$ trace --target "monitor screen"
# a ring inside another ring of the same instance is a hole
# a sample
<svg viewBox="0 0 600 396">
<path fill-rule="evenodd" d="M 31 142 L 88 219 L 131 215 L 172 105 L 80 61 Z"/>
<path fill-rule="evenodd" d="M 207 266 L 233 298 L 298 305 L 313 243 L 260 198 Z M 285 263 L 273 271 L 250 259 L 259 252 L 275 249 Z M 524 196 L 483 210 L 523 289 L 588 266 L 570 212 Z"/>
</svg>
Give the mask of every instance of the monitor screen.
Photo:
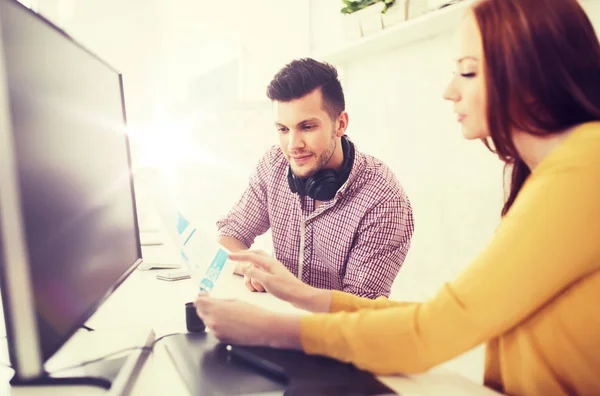
<svg viewBox="0 0 600 396">
<path fill-rule="evenodd" d="M 92 314 L 98 306 L 135 267 L 141 258 L 128 142 L 125 130 L 125 116 L 120 74 L 47 22 L 15 1 L 0 0 L 0 23 L 8 109 L 10 114 L 17 180 L 20 193 L 21 216 L 36 315 L 42 361 L 47 361 Z"/>
</svg>

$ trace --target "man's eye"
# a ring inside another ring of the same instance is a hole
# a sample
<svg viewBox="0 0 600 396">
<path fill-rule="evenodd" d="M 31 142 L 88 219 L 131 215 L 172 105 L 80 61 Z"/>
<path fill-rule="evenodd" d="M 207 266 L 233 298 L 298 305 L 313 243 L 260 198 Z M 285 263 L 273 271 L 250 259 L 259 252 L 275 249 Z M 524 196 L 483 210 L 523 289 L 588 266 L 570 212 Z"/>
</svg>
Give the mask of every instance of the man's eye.
<svg viewBox="0 0 600 396">
<path fill-rule="evenodd" d="M 314 128 L 314 125 L 306 125 L 303 127 L 305 130 L 309 130 Z"/>
<path fill-rule="evenodd" d="M 476 73 L 462 73 L 461 76 L 467 78 L 472 78 L 476 76 Z"/>
</svg>

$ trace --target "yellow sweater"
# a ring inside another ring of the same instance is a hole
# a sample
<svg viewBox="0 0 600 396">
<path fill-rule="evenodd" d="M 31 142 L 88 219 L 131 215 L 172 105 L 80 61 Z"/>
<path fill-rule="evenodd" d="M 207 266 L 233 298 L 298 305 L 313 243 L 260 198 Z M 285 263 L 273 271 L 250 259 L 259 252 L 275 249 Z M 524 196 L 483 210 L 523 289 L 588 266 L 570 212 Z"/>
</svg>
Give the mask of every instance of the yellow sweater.
<svg viewBox="0 0 600 396">
<path fill-rule="evenodd" d="M 330 356 L 379 374 L 421 372 L 450 359 L 482 343 L 487 342 L 485 384 L 509 395 L 600 395 L 600 122 L 581 125 L 538 165 L 524 186 L 510 211 L 503 219 L 491 241 L 474 262 L 453 282 L 445 284 L 434 297 L 423 303 L 400 303 L 384 299 L 370 300 L 335 291 L 333 295 L 331 313 L 305 316 L 301 322 L 301 342 L 306 353 Z"/>
</svg>

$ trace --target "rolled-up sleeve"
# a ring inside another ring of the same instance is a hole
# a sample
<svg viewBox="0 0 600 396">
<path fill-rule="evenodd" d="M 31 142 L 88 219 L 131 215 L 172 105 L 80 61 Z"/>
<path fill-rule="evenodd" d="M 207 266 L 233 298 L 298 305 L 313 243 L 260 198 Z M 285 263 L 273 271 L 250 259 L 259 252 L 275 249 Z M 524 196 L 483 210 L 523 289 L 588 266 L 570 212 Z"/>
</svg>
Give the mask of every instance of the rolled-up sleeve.
<svg viewBox="0 0 600 396">
<path fill-rule="evenodd" d="M 376 205 L 362 220 L 357 233 L 357 237 L 347 261 L 346 272 L 343 283 L 343 291 L 367 298 L 388 297 L 393 283 L 406 257 L 414 230 L 414 223 L 411 206 L 408 200 L 403 197 L 398 197 Z"/>
</svg>

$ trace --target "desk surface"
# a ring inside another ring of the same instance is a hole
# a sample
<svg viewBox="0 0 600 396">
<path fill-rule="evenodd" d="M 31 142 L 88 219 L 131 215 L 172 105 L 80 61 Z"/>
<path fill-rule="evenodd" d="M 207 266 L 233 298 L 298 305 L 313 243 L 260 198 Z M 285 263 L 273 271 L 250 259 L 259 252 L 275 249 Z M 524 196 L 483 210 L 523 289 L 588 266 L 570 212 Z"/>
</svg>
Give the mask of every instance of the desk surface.
<svg viewBox="0 0 600 396">
<path fill-rule="evenodd" d="M 186 332 L 185 323 L 184 304 L 195 299 L 196 289 L 190 280 L 168 282 L 156 280 L 156 274 L 166 270 L 156 270 L 142 271 L 136 270 L 112 296 L 102 306 L 86 325 L 100 331 L 113 331 L 125 340 L 128 334 L 135 334 L 131 329 L 154 329 L 157 338 L 163 335 Z M 419 375 L 378 377 L 381 381 L 402 395 L 473 395 L 490 396 L 498 394 L 459 375 L 441 367 Z M 158 341 L 152 354 L 146 362 L 131 392 L 131 396 L 164 395 L 190 395 L 171 361 L 163 345 Z M 45 395 L 83 395 L 106 394 L 103 390 L 90 387 L 52 388 L 35 387 L 11 388 L 8 383 L 13 370 L 0 366 L 0 395 L 22 396 Z M 277 299 L 266 293 L 250 293 L 244 286 L 241 277 L 231 276 L 222 291 L 229 297 L 241 299 L 275 311 L 289 313 L 299 311 L 287 303 Z M 0 354 L 1 361 L 8 361 L 5 352 Z"/>
</svg>

